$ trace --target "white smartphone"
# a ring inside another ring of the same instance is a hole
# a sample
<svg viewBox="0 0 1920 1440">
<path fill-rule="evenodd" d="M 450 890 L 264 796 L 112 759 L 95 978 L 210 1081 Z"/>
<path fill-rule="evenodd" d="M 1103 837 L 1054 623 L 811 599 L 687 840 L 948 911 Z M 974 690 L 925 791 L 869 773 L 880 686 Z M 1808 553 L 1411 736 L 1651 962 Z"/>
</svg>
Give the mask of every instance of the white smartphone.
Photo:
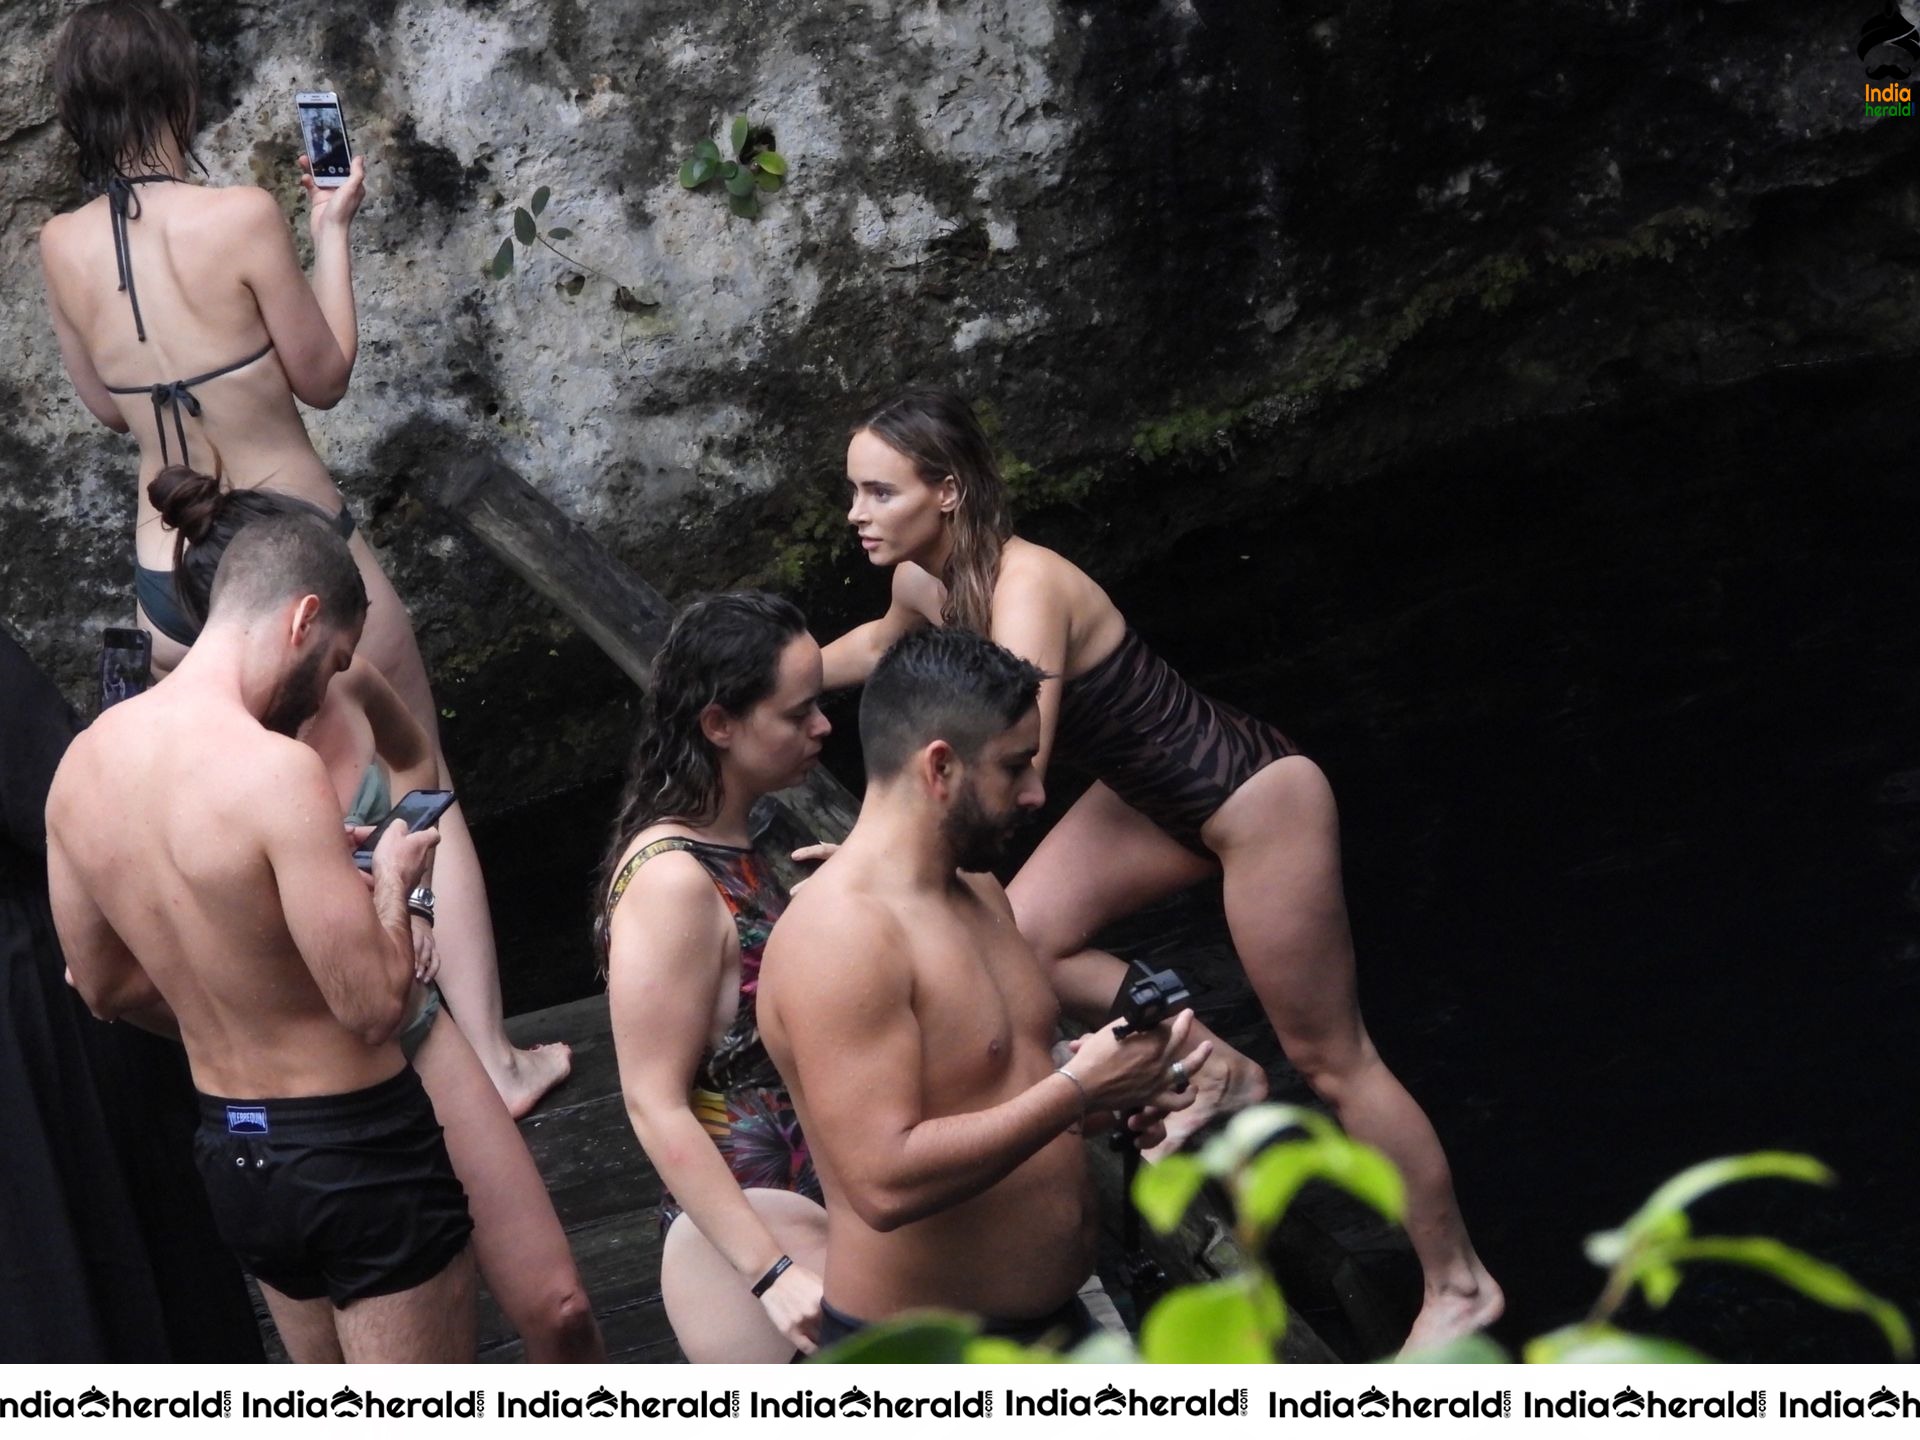
<svg viewBox="0 0 1920 1440">
<path fill-rule="evenodd" d="M 295 97 L 303 142 L 315 183 L 321 187 L 334 188 L 344 184 L 350 176 L 352 155 L 343 114 L 337 93 L 330 92 L 300 92 Z"/>
</svg>

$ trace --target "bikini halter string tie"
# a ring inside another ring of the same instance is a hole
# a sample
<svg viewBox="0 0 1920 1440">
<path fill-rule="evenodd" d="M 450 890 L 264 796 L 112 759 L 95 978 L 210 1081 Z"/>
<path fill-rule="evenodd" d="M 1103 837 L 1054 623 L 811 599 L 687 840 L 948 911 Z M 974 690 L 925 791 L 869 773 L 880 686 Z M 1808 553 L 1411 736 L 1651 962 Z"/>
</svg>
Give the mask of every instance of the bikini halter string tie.
<svg viewBox="0 0 1920 1440">
<path fill-rule="evenodd" d="M 108 180 L 105 187 L 118 272 L 119 290 L 127 294 L 133 312 L 138 340 L 144 343 L 147 337 L 136 294 L 131 266 L 127 227 L 129 220 L 140 217 L 141 205 L 134 187 L 143 183 L 174 182 L 176 177 L 163 174 L 149 174 L 128 177 L 117 175 Z"/>
<path fill-rule="evenodd" d="M 189 452 L 182 414 L 183 409 L 198 420 L 202 414 L 202 406 L 188 387 L 193 382 L 176 380 L 152 385 L 149 390 L 154 412 L 156 428 L 162 452 L 163 467 L 171 463 L 165 427 L 166 412 L 170 409 L 182 453 L 182 464 L 186 464 Z"/>
</svg>

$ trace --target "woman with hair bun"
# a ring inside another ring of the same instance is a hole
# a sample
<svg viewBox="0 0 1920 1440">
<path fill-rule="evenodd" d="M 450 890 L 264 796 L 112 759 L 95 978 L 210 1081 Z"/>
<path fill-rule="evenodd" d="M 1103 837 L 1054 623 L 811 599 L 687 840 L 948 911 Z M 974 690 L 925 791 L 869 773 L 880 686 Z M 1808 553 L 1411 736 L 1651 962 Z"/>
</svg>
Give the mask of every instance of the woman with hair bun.
<svg viewBox="0 0 1920 1440">
<path fill-rule="evenodd" d="M 100 0 L 76 10 L 59 33 L 53 64 L 57 114 L 76 148 L 80 178 L 98 197 L 45 223 L 38 242 L 49 308 L 64 364 L 84 405 L 108 429 L 135 435 L 141 448 L 135 538 L 137 619 L 152 634 L 155 669 L 163 674 L 183 655 L 190 631 L 172 580 L 157 514 L 146 500 L 147 486 L 172 464 L 227 473 L 239 489 L 266 486 L 316 507 L 349 539 L 371 601 L 360 649 L 389 680 L 429 739 L 442 783 L 450 784 L 439 742 L 436 707 L 409 617 L 309 438 L 296 403 L 327 410 L 344 398 L 359 343 L 348 233 L 366 189 L 364 159 L 355 156 L 348 181 L 336 188 L 317 187 L 300 157 L 313 253 L 312 278 L 303 272 L 278 201 L 263 188 L 189 183 L 200 91 L 194 41 L 178 17 L 148 0 Z M 488 961 L 449 979 L 475 1047 L 511 1111 L 522 1115 L 569 1070 L 566 1046 L 516 1051 L 505 1037 L 489 927 L 461 921 L 460 949 Z M 483 887 L 478 868 L 461 883 Z"/>
<path fill-rule="evenodd" d="M 604 1346 L 554 1206 L 524 1141 L 454 1016 L 444 1013 L 435 979 L 442 953 L 455 949 L 452 939 L 436 947 L 434 922 L 415 914 L 416 980 L 412 1017 L 398 1039 L 433 1103 L 453 1165 L 469 1197 L 476 1262 L 491 1294 L 523 1340 L 526 1359 L 537 1362 L 604 1361 Z M 392 795 L 437 785 L 438 772 L 428 738 L 378 669 L 357 652 L 346 670 L 327 683 L 319 709 L 299 734 L 325 761 L 348 826 L 373 825 L 388 811 Z M 326 512 L 301 500 L 263 490 L 234 490 L 202 472 L 175 465 L 162 471 L 147 489 L 163 525 L 176 532 L 173 569 L 187 634 L 194 635 L 204 622 L 221 556 L 234 537 L 255 519 L 305 511 L 325 522 Z M 330 1327 L 324 1335 L 282 1336 L 302 1360 L 339 1359 Z M 435 907 L 443 918 L 476 900 L 443 879 Z M 450 830 L 441 820 L 442 846 L 471 842 L 465 827 Z"/>
<path fill-rule="evenodd" d="M 600 882 L 599 927 L 606 945 L 610 1010 L 623 1092 L 631 1124 L 663 1183 L 661 1283 L 667 1314 L 683 1351 L 691 1362 L 784 1362 L 815 1348 L 819 1333 L 826 1222 L 819 1183 L 789 1095 L 759 1035 L 756 1006 L 761 954 L 788 897 L 748 831 L 748 814 L 760 797 L 803 780 L 831 727 L 820 711 L 821 653 L 790 601 L 750 591 L 697 600 L 678 617 L 654 661 L 646 713 Z M 819 858 L 830 846 L 797 850 L 795 860 Z"/>
<path fill-rule="evenodd" d="M 1056 755 L 1097 777 L 1007 887 L 1019 928 L 1051 968 L 1063 1004 L 1086 1021 L 1103 1018 L 1125 975 L 1120 961 L 1086 947 L 1103 926 L 1212 875 L 1223 875 L 1226 915 L 1236 952 L 1289 1059 L 1352 1134 L 1379 1147 L 1397 1164 L 1409 1187 L 1407 1229 L 1424 1271 L 1424 1302 L 1407 1344 L 1424 1349 L 1491 1322 L 1503 1308 L 1502 1293 L 1476 1255 L 1459 1212 L 1445 1155 L 1428 1119 L 1376 1052 L 1359 1012 L 1352 941 L 1341 884 L 1337 809 L 1326 776 L 1273 727 L 1194 691 L 1143 643 L 1098 584 L 1061 555 L 1015 536 L 992 447 L 967 402 L 942 390 L 906 390 L 870 413 L 852 432 L 847 457 L 851 521 L 871 562 L 894 570 L 890 609 L 824 648 L 826 687 L 860 684 L 895 638 L 922 625 L 956 625 L 983 633 L 1049 672 L 1040 694 L 1040 770 Z M 1263 1098 L 1266 1081 L 1251 1061 L 1222 1045 L 1195 1078 L 1203 1093 L 1186 1116 L 1201 1118 Z"/>
</svg>

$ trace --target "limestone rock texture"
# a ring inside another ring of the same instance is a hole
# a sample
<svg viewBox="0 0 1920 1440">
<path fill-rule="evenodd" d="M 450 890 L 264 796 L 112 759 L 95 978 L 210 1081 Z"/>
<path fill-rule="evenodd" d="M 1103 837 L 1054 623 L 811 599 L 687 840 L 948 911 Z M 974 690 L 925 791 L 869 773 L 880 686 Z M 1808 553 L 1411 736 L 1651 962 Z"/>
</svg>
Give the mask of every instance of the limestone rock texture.
<svg viewBox="0 0 1920 1440">
<path fill-rule="evenodd" d="M 907 380 L 951 384 L 982 400 L 1030 531 L 1107 578 L 1153 562 L 1180 535 L 1272 516 L 1303 493 L 1414 466 L 1437 449 L 1813 366 L 1893 367 L 1920 349 L 1920 119 L 1865 119 L 1855 38 L 1872 2 L 1549 0 L 1522 8 L 1327 0 L 1284 6 L 1233 0 L 472 0 L 181 0 L 203 52 L 202 157 L 216 182 L 265 185 L 299 223 L 292 94 L 336 88 L 374 179 L 354 237 L 363 348 L 349 397 L 309 427 L 411 606 L 436 686 L 454 767 L 480 808 L 509 804 L 610 769 L 625 751 L 630 689 L 555 611 L 415 496 L 422 470 L 450 452 L 496 451 L 669 595 L 756 581 L 794 591 L 828 633 L 881 602 L 841 519 L 845 428 L 864 402 Z M 82 698 L 101 627 L 131 615 L 132 445 L 94 426 L 64 378 L 39 294 L 33 240 L 47 215 L 83 201 L 54 112 L 47 61 L 64 0 L 13 0 L 0 10 L 0 229 L 9 259 L 0 305 L 9 363 L 0 374 L 0 617 Z M 792 171 L 756 221 L 730 215 L 723 194 L 679 187 L 680 161 L 740 113 L 771 130 Z M 483 270 L 538 187 L 565 239 L 524 249 L 503 281 Z"/>
</svg>

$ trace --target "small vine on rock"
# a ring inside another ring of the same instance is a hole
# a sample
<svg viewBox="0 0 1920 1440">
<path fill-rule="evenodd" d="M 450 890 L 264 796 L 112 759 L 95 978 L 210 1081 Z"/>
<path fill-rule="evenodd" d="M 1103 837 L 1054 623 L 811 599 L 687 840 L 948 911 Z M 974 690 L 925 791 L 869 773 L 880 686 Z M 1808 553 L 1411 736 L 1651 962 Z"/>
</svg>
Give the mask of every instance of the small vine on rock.
<svg viewBox="0 0 1920 1440">
<path fill-rule="evenodd" d="M 680 183 L 689 190 L 700 189 L 717 179 L 724 184 L 733 214 L 746 218 L 756 218 L 760 212 L 760 194 L 781 190 L 788 170 L 787 160 L 774 149 L 774 136 L 770 129 L 754 126 L 744 114 L 733 120 L 729 137 L 735 158 L 726 159 L 718 144 L 710 138 L 699 141 L 679 172 Z"/>
</svg>

